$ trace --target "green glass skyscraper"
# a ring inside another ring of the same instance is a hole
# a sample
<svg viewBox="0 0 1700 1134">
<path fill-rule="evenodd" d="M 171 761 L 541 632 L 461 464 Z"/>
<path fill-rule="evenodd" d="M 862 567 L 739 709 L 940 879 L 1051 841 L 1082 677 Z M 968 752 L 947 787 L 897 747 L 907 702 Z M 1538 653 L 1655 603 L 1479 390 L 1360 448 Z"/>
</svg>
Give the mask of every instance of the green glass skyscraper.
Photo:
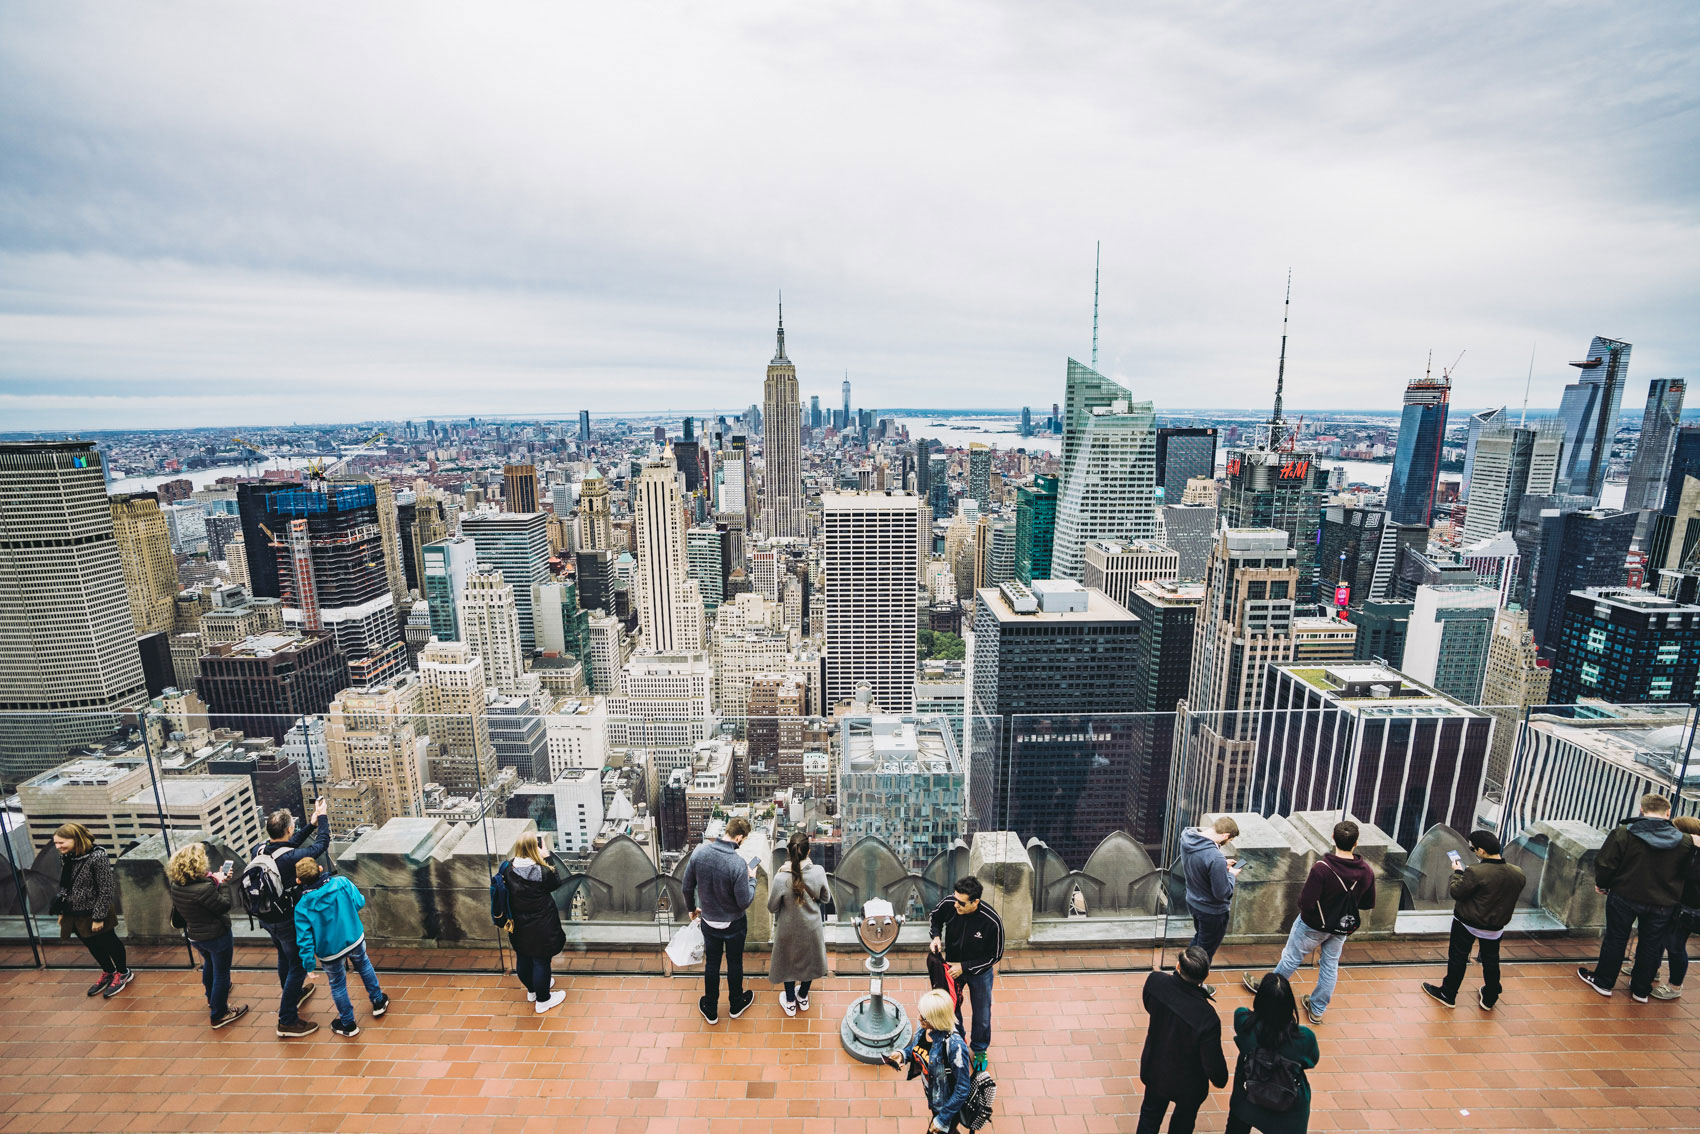
<svg viewBox="0 0 1700 1134">
<path fill-rule="evenodd" d="M 1058 494 L 1056 476 L 1039 474 L 1035 476 L 1033 485 L 1017 488 L 1016 578 L 1025 585 L 1036 579 L 1050 579 Z"/>
</svg>

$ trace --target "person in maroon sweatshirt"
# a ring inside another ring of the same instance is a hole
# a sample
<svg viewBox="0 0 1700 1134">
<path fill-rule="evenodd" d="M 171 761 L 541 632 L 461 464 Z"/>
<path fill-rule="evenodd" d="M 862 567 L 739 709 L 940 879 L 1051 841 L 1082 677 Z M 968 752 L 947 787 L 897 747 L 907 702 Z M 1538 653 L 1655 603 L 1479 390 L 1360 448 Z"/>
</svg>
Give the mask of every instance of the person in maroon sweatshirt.
<svg viewBox="0 0 1700 1134">
<path fill-rule="evenodd" d="M 1354 852 L 1360 835 L 1357 823 L 1347 820 L 1336 824 L 1333 830 L 1334 851 L 1315 862 L 1301 891 L 1298 911 L 1275 973 L 1289 980 L 1312 950 L 1319 951 L 1317 982 L 1312 992 L 1301 999 L 1311 1024 L 1320 1025 L 1336 984 L 1339 961 L 1346 939 L 1361 923 L 1361 911 L 1375 907 L 1375 877 L 1373 868 Z M 1254 994 L 1263 975 L 1248 970 L 1243 981 Z"/>
</svg>

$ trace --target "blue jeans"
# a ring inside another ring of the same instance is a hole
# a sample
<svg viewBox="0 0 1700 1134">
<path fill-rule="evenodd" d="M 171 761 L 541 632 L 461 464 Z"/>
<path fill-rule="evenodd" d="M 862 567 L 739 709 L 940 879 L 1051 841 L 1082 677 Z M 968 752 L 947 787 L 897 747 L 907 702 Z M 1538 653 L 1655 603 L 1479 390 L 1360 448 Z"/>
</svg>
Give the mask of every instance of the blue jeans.
<svg viewBox="0 0 1700 1134">
<path fill-rule="evenodd" d="M 1632 929 L 1639 923 L 1639 938 L 1631 972 L 1630 993 L 1644 998 L 1650 995 L 1662 955 L 1665 951 L 1672 918 L 1680 907 L 1650 905 L 1631 901 L 1612 893 L 1606 899 L 1605 926 L 1600 953 L 1592 975 L 1597 988 L 1609 990 L 1614 986 L 1622 970 L 1628 942 Z"/>
<path fill-rule="evenodd" d="M 1224 938 L 1229 919 L 1228 913 L 1213 913 L 1203 912 L 1188 903 L 1188 908 L 1195 925 L 1195 933 L 1189 944 L 1201 946 L 1213 959 Z"/>
<path fill-rule="evenodd" d="M 233 932 L 227 932 L 221 936 L 204 942 L 190 942 L 203 959 L 202 971 L 204 987 L 212 1021 L 216 1022 L 227 1014 L 234 946 Z"/>
<path fill-rule="evenodd" d="M 551 959 L 547 957 L 532 957 L 516 954 L 516 965 L 519 978 L 523 986 L 540 1001 L 548 999 L 550 995 L 549 987 L 552 979 L 550 970 Z"/>
<path fill-rule="evenodd" d="M 722 957 L 724 954 L 729 1003 L 735 1006 L 743 1000 L 743 953 L 747 931 L 747 916 L 741 915 L 725 929 L 717 929 L 708 925 L 705 920 L 701 925 L 705 944 L 704 1000 L 708 1009 L 717 1015 Z"/>
<path fill-rule="evenodd" d="M 971 1050 L 976 1053 L 984 1052 L 989 1049 L 991 1034 L 993 979 L 996 971 L 992 966 L 977 974 L 969 974 L 965 971 L 959 982 L 961 995 L 956 1006 L 956 1020 L 958 1031 L 963 1030 L 962 1007 L 964 1002 L 971 1000 L 973 1017 L 969 1039 Z"/>
<path fill-rule="evenodd" d="M 342 958 L 324 963 L 330 992 L 339 1014 L 338 1019 L 345 1027 L 354 1023 L 353 1007 L 346 986 L 348 969 L 352 968 L 360 976 L 370 1000 L 374 1007 L 381 1003 L 384 997 L 374 969 L 367 955 L 365 946 L 361 943 Z"/>
<path fill-rule="evenodd" d="M 1312 950 L 1319 950 L 1317 983 L 1310 995 L 1311 1008 L 1319 1018 L 1323 1015 L 1330 1001 L 1337 980 L 1339 961 L 1347 937 L 1310 928 L 1301 917 L 1295 917 L 1280 962 L 1274 971 L 1289 980 Z"/>
<path fill-rule="evenodd" d="M 302 964 L 297 946 L 294 923 L 292 921 L 279 924 L 261 923 L 274 942 L 278 957 L 277 971 L 282 990 L 278 1015 L 279 1025 L 289 1025 L 299 1022 L 299 1006 L 306 979 L 306 972 Z"/>
</svg>

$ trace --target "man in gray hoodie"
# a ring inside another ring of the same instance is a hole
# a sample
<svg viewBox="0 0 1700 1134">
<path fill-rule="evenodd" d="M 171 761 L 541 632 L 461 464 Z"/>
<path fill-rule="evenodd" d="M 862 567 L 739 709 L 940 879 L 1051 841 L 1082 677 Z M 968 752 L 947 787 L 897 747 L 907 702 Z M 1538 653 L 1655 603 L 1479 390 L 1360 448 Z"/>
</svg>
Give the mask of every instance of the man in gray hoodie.
<svg viewBox="0 0 1700 1134">
<path fill-rule="evenodd" d="M 1628 939 L 1638 921 L 1640 936 L 1630 978 L 1630 995 L 1637 1004 L 1648 1002 L 1659 966 L 1663 946 L 1690 872 L 1689 840 L 1670 820 L 1670 801 L 1651 793 L 1641 798 L 1639 816 L 1624 822 L 1610 833 L 1596 858 L 1596 891 L 1607 895 L 1605 927 L 1600 952 L 1594 968 L 1578 968 L 1578 976 L 1601 996 L 1611 996 L 1624 962 Z"/>
<path fill-rule="evenodd" d="M 1195 925 L 1195 934 L 1189 944 L 1202 947 L 1212 960 L 1224 937 L 1239 867 L 1227 860 L 1221 847 L 1241 834 L 1234 818 L 1225 815 L 1217 818 L 1210 827 L 1187 828 L 1183 833 L 1180 846 L 1185 884 L 1185 899 Z"/>
<path fill-rule="evenodd" d="M 705 994 L 699 1002 L 699 1010 L 709 1024 L 717 1024 L 721 958 L 725 955 L 730 1013 L 733 1018 L 739 1017 L 754 1000 L 754 993 L 743 989 L 742 955 L 748 927 L 745 911 L 754 899 L 757 864 L 740 856 L 740 848 L 752 828 L 746 818 L 736 816 L 728 820 L 723 837 L 700 845 L 689 858 L 682 883 L 685 901 L 693 920 L 700 917 L 705 947 Z"/>
</svg>

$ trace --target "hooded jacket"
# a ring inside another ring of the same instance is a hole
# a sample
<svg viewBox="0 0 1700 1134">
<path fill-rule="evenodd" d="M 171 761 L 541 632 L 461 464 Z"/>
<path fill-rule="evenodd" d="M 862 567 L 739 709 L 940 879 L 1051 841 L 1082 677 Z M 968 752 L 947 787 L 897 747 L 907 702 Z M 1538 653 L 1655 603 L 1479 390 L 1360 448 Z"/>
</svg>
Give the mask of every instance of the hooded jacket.
<svg viewBox="0 0 1700 1134">
<path fill-rule="evenodd" d="M 1236 881 L 1228 869 L 1225 855 L 1217 844 L 1201 828 L 1186 828 L 1180 843 L 1185 879 L 1185 898 L 1189 907 L 1206 914 L 1224 914 L 1228 912 Z"/>
<path fill-rule="evenodd" d="M 565 936 L 560 913 L 552 894 L 559 881 L 555 872 L 530 859 L 516 859 L 502 868 L 506 872 L 513 926 L 510 936 L 516 954 L 533 958 L 552 958 L 565 948 Z"/>
<path fill-rule="evenodd" d="M 367 902 L 346 876 L 338 875 L 334 877 L 325 877 L 302 892 L 297 900 L 294 913 L 297 945 L 303 967 L 310 973 L 317 963 L 339 960 L 364 942 L 364 929 L 357 913 Z"/>
<path fill-rule="evenodd" d="M 1672 907 L 1680 902 L 1692 868 L 1691 842 L 1668 818 L 1642 816 L 1627 820 L 1609 834 L 1596 859 L 1596 886 L 1626 900 L 1656 907 Z"/>
</svg>

